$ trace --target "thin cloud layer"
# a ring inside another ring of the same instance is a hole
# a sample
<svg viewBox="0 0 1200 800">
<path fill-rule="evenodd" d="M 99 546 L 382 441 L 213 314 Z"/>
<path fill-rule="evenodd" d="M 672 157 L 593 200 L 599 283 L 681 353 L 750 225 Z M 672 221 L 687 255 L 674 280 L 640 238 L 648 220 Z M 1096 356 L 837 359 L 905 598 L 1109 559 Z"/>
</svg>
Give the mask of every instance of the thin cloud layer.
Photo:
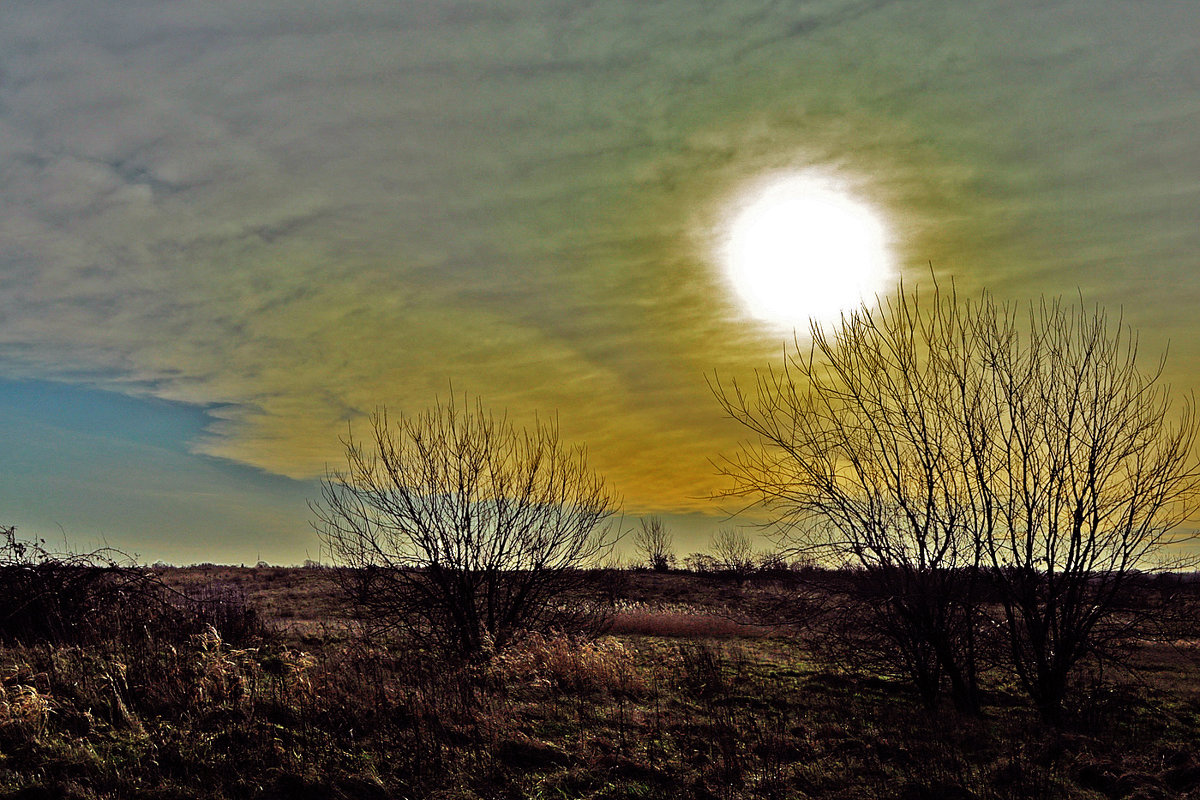
<svg viewBox="0 0 1200 800">
<path fill-rule="evenodd" d="M 583 442 L 635 511 L 711 511 L 712 458 L 740 435 L 720 417 L 703 379 L 714 370 L 741 375 L 778 357 L 784 342 L 744 318 L 711 257 L 713 235 L 739 186 L 766 171 L 814 164 L 837 170 L 889 213 L 903 272 L 918 281 L 933 268 L 968 289 L 986 285 L 1012 297 L 1083 290 L 1089 300 L 1125 304 L 1126 315 L 1157 341 L 1176 338 L 1175 363 L 1194 357 L 1200 235 L 1199 12 L 1187 4 L 949 2 L 714 3 L 558 2 L 153 2 L 9 2 L 0 12 L 0 363 L 4 375 L 66 380 L 220 408 L 193 449 L 282 475 L 310 479 L 338 458 L 344 425 L 379 405 L 418 410 L 453 386 L 525 419 L 557 410 L 565 436 Z"/>
</svg>

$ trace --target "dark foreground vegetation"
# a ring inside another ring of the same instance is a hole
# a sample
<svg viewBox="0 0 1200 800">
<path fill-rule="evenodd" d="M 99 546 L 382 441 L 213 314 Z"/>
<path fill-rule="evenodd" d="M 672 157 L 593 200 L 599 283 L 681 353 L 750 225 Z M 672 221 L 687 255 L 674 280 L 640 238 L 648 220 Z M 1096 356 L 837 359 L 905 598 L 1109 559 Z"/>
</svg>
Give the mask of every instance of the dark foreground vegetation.
<svg viewBox="0 0 1200 800">
<path fill-rule="evenodd" d="M 1137 798 L 1200 797 L 1200 668 L 1195 634 L 1172 641 L 1126 641 L 1125 668 L 1089 662 L 1074 677 L 1062 719 L 1050 725 L 1004 669 L 985 670 L 982 715 L 961 714 L 945 703 L 930 711 L 907 680 L 847 655 L 822 625 L 783 625 L 777 610 L 781 597 L 832 625 L 846 620 L 819 613 L 851 576 L 814 570 L 741 575 L 612 570 L 587 573 L 592 599 L 612 612 L 609 633 L 593 641 L 566 633 L 526 634 L 501 651 L 458 662 L 395 641 L 369 639 L 335 614 L 334 584 L 323 569 L 205 567 L 145 570 L 117 562 L 69 563 L 23 556 L 2 570 L 7 606 L 0 661 L 0 797 L 306 798 Z M 1168 586 L 1176 603 L 1195 604 L 1195 583 L 1161 576 L 1141 585 L 1148 604 Z M 56 586 L 58 605 L 43 596 L 37 615 L 22 614 L 20 601 L 46 585 Z"/>
</svg>

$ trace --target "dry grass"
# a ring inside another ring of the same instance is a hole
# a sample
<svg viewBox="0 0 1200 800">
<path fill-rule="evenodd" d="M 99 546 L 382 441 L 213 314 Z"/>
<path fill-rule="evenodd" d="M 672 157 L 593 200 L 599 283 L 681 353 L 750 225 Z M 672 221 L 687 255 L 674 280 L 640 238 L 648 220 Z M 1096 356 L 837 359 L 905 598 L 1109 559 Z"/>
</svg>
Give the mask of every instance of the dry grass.
<svg viewBox="0 0 1200 800">
<path fill-rule="evenodd" d="M 228 593 L 241 594 L 273 628 L 293 628 L 299 635 L 320 633 L 330 628 L 344 628 L 339 602 L 333 586 L 324 570 L 307 568 L 206 566 L 192 567 L 168 567 L 156 569 L 156 574 L 164 583 L 189 596 Z"/>
<path fill-rule="evenodd" d="M 1187 650 L 1155 646 L 1138 652 L 1136 674 L 1106 675 L 1106 683 L 1078 686 L 1070 718 L 1059 728 L 1046 727 L 1010 685 L 994 685 L 984 719 L 926 713 L 906 686 L 880 676 L 823 669 L 801 641 L 762 621 L 739 621 L 739 594 L 725 583 L 679 575 L 632 574 L 616 606 L 615 632 L 593 641 L 564 633 L 528 636 L 487 661 L 452 665 L 407 646 L 345 636 L 272 638 L 231 644 L 215 626 L 178 640 L 114 643 L 112 647 L 11 647 L 0 650 L 0 796 L 99 798 L 312 798 L 486 800 L 506 798 L 721 798 L 974 798 L 982 800 L 1200 797 L 1200 669 Z M 263 570 L 182 570 L 174 579 L 196 591 L 235 579 L 248 598 L 269 598 L 278 610 L 288 597 L 303 597 L 315 626 L 326 589 L 308 570 L 280 576 Z M 740 599 L 763 588 L 750 585 Z"/>
<path fill-rule="evenodd" d="M 30 736 L 37 737 L 44 731 L 53 707 L 53 699 L 46 689 L 40 689 L 35 685 L 20 682 L 22 672 L 27 672 L 27 665 L 14 665 L 0 681 L 0 727 L 18 727 Z"/>
<path fill-rule="evenodd" d="M 580 694 L 620 694 L 628 697 L 639 696 L 646 692 L 647 684 L 640 672 L 634 668 L 636 654 L 620 640 L 609 636 L 590 641 L 560 633 L 551 635 L 532 633 L 497 656 L 489 665 L 491 674 L 503 684 L 522 682 L 560 692 L 568 691 Z"/>
<path fill-rule="evenodd" d="M 617 606 L 614 612 L 610 632 L 615 635 L 634 635 L 673 638 L 698 639 L 718 639 L 744 637 L 761 637 L 779 633 L 783 628 L 739 620 L 737 613 L 723 608 L 707 608 L 690 603 L 677 603 L 657 604 L 642 602 L 626 602 Z"/>
</svg>

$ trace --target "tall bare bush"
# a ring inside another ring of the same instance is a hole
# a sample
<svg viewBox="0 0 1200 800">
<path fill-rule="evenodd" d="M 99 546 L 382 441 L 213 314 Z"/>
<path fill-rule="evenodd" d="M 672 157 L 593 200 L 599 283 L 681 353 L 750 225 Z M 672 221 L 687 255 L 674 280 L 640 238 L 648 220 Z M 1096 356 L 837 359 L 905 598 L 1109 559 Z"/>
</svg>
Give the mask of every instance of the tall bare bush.
<svg viewBox="0 0 1200 800">
<path fill-rule="evenodd" d="M 346 439 L 347 468 L 329 473 L 323 483 L 321 501 L 312 503 L 320 535 L 338 567 L 333 571 L 362 619 L 373 626 L 403 630 L 430 639 L 447 651 L 468 656 L 509 642 L 520 629 L 576 628 L 595 624 L 598 604 L 579 602 L 584 587 L 580 568 L 592 563 L 613 543 L 616 499 L 603 480 L 588 467 L 584 448 L 561 445 L 555 424 L 540 422 L 522 431 L 484 409 L 482 402 L 456 404 L 453 398 L 417 415 L 390 417 L 385 409 L 371 416 L 369 440 Z"/>
<path fill-rule="evenodd" d="M 1135 609 L 1142 603 L 1132 595 L 1139 571 L 1162 565 L 1162 557 L 1185 538 L 1177 530 L 1196 508 L 1198 477 L 1195 449 L 1197 419 L 1191 398 L 1178 408 L 1162 378 L 1163 359 L 1147 370 L 1138 363 L 1138 337 L 1122 320 L 1110 321 L 1103 311 L 1046 300 L 1021 311 L 983 299 L 973 331 L 988 359 L 979 371 L 986 388 L 977 407 L 964 414 L 963 429 L 977 482 L 983 549 L 1000 591 L 1012 665 L 1022 685 L 1047 717 L 1058 716 L 1074 669 L 1084 657 L 1113 655 L 1109 645 L 1136 632 L 1130 624 L 1146 621 Z"/>
<path fill-rule="evenodd" d="M 1151 567 L 1193 505 L 1197 486 L 1193 448 L 1197 422 L 1190 402 L 1177 413 L 1157 370 L 1138 366 L 1136 339 L 1122 322 L 1110 325 L 1102 312 L 1049 300 L 1026 308 L 996 303 L 988 294 L 969 304 L 936 290 L 925 299 L 902 288 L 897 296 L 848 315 L 831 332 L 813 326 L 810 346 L 798 345 L 782 367 L 760 372 L 753 387 L 716 382 L 714 389 L 726 412 L 758 436 L 724 465 L 736 495 L 753 496 L 771 508 L 792 543 L 866 570 L 860 598 L 901 667 L 932 705 L 946 682 L 958 707 L 978 708 L 978 675 L 983 591 L 997 592 L 1013 670 L 1044 713 L 1054 715 L 1062 702 L 1069 675 L 1086 655 L 1094 654 L 1121 616 L 1122 595 L 1134 570 Z"/>
<path fill-rule="evenodd" d="M 666 572 L 675 565 L 676 557 L 673 551 L 673 537 L 658 515 L 640 519 L 639 527 L 633 531 L 633 545 L 645 564 L 657 572 Z"/>
<path fill-rule="evenodd" d="M 746 533 L 734 528 L 721 528 L 713 535 L 710 545 L 717 570 L 736 581 L 739 586 L 754 572 L 756 565 L 752 540 Z"/>
</svg>

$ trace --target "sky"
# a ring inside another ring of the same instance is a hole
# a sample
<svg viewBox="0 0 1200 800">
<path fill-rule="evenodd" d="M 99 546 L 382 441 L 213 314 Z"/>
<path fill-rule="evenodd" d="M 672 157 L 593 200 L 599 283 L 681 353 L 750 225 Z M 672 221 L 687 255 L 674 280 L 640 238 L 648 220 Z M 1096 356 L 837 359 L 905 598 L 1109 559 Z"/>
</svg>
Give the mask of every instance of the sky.
<svg viewBox="0 0 1200 800">
<path fill-rule="evenodd" d="M 308 506 L 323 474 L 342 460 L 341 437 L 375 408 L 417 412 L 453 391 L 506 411 L 519 424 L 556 413 L 564 440 L 587 444 L 590 462 L 622 497 L 626 519 L 660 513 L 677 532 L 680 552 L 699 548 L 727 519 L 713 460 L 735 448 L 743 433 L 721 414 L 705 379 L 745 374 L 779 361 L 793 334 L 748 312 L 721 263 L 719 242 L 748 187 L 797 170 L 833 175 L 886 221 L 895 276 L 917 285 L 936 276 L 969 293 L 986 287 L 1004 299 L 1066 294 L 1118 310 L 1141 332 L 1144 353 L 1170 348 L 1167 377 L 1178 390 L 1200 389 L 1200 7 L 1192 0 L 813 0 L 809 2 L 589 0 L 227 0 L 6 0 L 0 7 L 0 443 L 5 454 L 0 520 L 24 533 L 83 547 L 108 543 L 147 561 L 295 563 L 320 556 Z"/>
</svg>

